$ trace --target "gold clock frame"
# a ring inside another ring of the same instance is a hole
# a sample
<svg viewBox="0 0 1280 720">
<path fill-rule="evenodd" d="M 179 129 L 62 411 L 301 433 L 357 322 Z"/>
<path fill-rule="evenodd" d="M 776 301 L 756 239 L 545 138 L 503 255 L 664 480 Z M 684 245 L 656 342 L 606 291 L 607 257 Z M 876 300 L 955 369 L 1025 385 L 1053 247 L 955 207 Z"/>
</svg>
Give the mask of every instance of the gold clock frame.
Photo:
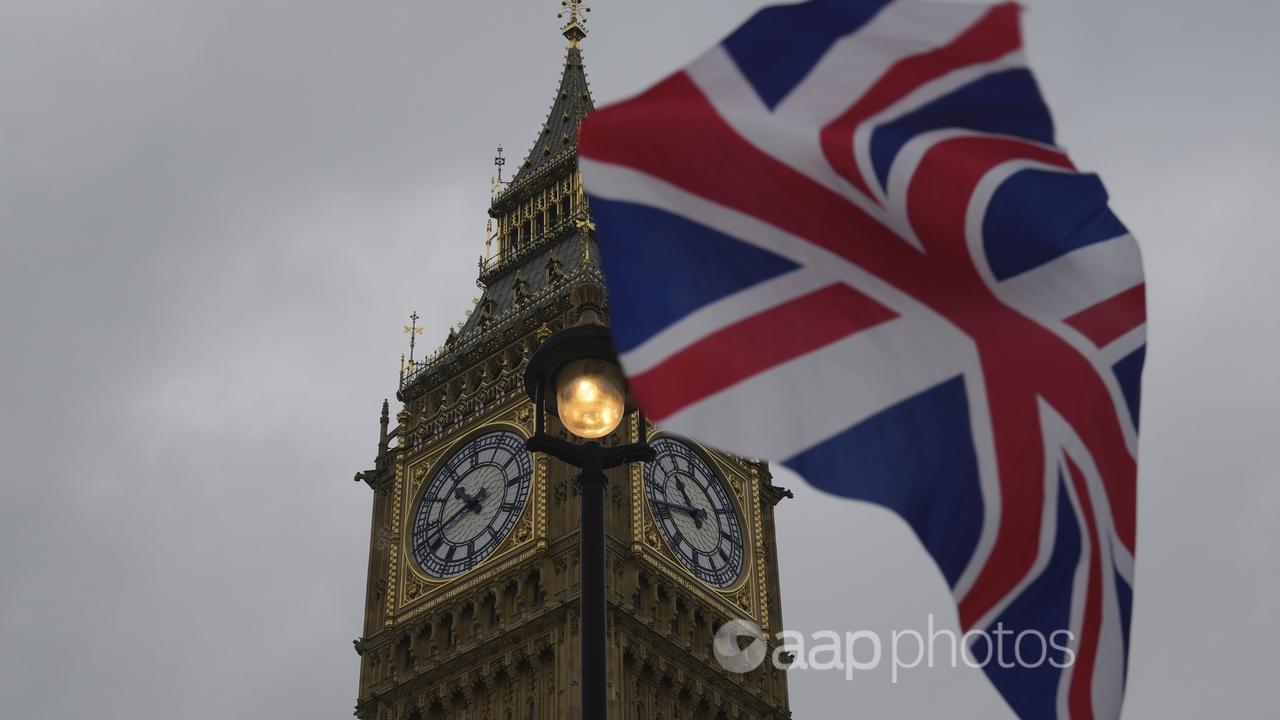
<svg viewBox="0 0 1280 720">
<path fill-rule="evenodd" d="M 393 510 L 396 526 L 396 535 L 390 577 L 395 584 L 388 592 L 387 624 L 393 624 L 415 616 L 467 592 L 509 569 L 533 558 L 546 548 L 548 467 L 546 458 L 538 453 L 530 453 L 532 466 L 531 488 L 514 526 L 492 554 L 465 572 L 450 578 L 434 578 L 419 569 L 412 556 L 408 530 L 410 517 L 418 505 L 430 479 L 444 461 L 471 439 L 490 432 L 506 430 L 528 439 L 530 431 L 520 412 L 522 401 L 515 401 L 488 420 L 437 446 L 425 448 L 398 463 L 395 470 Z"/>
<path fill-rule="evenodd" d="M 634 463 L 630 470 L 632 506 L 632 554 L 647 560 L 668 579 L 673 581 L 683 590 L 731 615 L 748 617 L 756 622 L 767 632 L 769 625 L 766 573 L 759 472 L 753 465 L 724 454 L 686 437 L 651 427 L 651 440 L 669 437 L 689 445 L 707 461 L 719 475 L 737 509 L 744 533 L 751 535 L 744 545 L 743 569 L 735 585 L 721 589 L 708 584 L 691 572 L 674 554 L 658 530 L 656 518 L 644 487 L 644 463 Z M 638 434 L 633 426 L 633 442 Z"/>
</svg>

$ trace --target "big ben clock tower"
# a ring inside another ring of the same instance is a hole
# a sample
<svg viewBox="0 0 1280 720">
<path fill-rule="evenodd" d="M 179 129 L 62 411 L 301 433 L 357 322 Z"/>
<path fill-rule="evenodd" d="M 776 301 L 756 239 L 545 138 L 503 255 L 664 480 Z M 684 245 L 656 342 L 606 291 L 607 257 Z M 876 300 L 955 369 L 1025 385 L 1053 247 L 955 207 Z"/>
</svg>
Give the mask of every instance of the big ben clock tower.
<svg viewBox="0 0 1280 720">
<path fill-rule="evenodd" d="M 484 292 L 467 319 L 433 356 L 407 366 L 397 396 L 404 406 L 393 420 L 384 402 L 375 468 L 356 475 L 374 490 L 364 634 L 355 643 L 362 662 L 355 715 L 364 720 L 552 720 L 580 718 L 578 494 L 575 469 L 524 445 L 534 430 L 534 407 L 523 391 L 524 368 L 544 339 L 576 322 L 587 300 L 604 297 L 591 220 L 575 162 L 579 121 L 593 108 L 580 45 L 586 35 L 579 1 L 569 0 L 564 33 L 569 42 L 561 80 L 549 116 L 511 181 L 496 191 L 489 213 L 496 226 L 477 279 Z M 773 486 L 766 466 L 651 429 L 655 460 L 610 471 L 606 511 L 609 717 L 620 720 L 789 718 L 785 673 L 767 663 L 745 675 L 726 671 L 713 656 L 713 635 L 720 625 L 735 618 L 754 621 L 771 637 L 781 626 L 772 508 L 785 492 Z M 603 444 L 616 445 L 637 440 L 639 418 L 633 412 Z M 552 417 L 547 430 L 569 437 Z"/>
</svg>

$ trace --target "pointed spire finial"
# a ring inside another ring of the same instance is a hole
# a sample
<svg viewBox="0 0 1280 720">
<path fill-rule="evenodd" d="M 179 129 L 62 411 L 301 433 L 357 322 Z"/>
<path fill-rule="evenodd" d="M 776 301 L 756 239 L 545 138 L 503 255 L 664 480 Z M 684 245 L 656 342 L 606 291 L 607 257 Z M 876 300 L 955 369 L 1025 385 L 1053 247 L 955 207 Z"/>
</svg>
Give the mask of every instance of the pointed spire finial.
<svg viewBox="0 0 1280 720">
<path fill-rule="evenodd" d="M 379 460 L 385 455 L 389 448 L 388 432 L 389 424 L 389 401 L 385 398 L 382 406 L 380 418 L 379 453 Z"/>
<path fill-rule="evenodd" d="M 564 9 L 558 14 L 558 18 L 563 19 L 567 18 L 567 23 L 562 29 L 564 36 L 570 41 L 570 47 L 578 47 L 581 40 L 586 37 L 587 33 L 585 26 L 587 14 L 591 12 L 591 8 L 586 4 L 585 0 L 562 0 L 561 4 Z"/>
<path fill-rule="evenodd" d="M 416 336 L 424 333 L 424 328 L 420 327 L 417 323 L 420 317 L 415 311 L 410 315 L 411 324 L 404 326 L 404 333 L 409 334 L 410 336 L 409 368 L 411 373 L 414 365 L 414 352 L 416 344 Z"/>
</svg>

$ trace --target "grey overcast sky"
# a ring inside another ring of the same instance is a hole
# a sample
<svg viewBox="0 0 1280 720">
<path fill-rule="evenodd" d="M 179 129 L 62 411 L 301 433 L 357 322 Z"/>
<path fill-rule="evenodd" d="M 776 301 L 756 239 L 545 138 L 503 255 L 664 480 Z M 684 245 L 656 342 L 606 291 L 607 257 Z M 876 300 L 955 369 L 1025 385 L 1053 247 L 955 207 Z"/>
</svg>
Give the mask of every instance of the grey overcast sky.
<svg viewBox="0 0 1280 720">
<path fill-rule="evenodd" d="M 0 714 L 7 718 L 197 719 L 349 717 L 355 693 L 371 493 L 350 478 L 372 460 L 380 401 L 393 392 L 406 314 L 417 308 L 434 347 L 474 298 L 494 146 L 503 142 L 517 158 L 529 147 L 551 101 L 564 53 L 552 0 L 218 0 L 0 0 L 0 663 Z M 1137 598 L 1127 718 L 1272 718 L 1280 559 L 1280 484 L 1273 455 L 1280 436 L 1276 200 L 1280 185 L 1279 4 L 1262 0 L 1037 0 L 1026 17 L 1029 53 L 1075 161 L 1103 174 L 1117 211 L 1143 243 L 1150 285 L 1151 341 L 1144 403 Z M 882 511 L 817 496 L 790 479 L 798 497 L 779 508 L 784 614 L 794 630 L 924 629 L 929 612 L 955 626 L 946 588 L 902 523 Z M 688 61 L 764 3 L 745 0 L 598 0 L 585 52 L 597 101 L 620 99 Z M 1010 717 L 977 670 L 889 672 L 793 674 L 796 718 Z"/>
</svg>

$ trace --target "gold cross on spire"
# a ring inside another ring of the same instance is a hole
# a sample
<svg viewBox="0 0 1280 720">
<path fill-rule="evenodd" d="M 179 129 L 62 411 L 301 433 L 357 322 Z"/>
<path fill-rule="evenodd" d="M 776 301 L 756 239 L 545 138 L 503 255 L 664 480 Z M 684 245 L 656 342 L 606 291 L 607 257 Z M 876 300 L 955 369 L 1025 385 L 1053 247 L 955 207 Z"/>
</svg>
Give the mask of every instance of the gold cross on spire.
<svg viewBox="0 0 1280 720">
<path fill-rule="evenodd" d="M 415 310 L 415 312 L 411 314 L 410 318 L 413 324 L 404 326 L 403 332 L 407 334 L 413 334 L 415 335 L 424 333 L 424 329 L 416 324 L 419 317 Z"/>
<path fill-rule="evenodd" d="M 411 324 L 404 326 L 403 332 L 410 335 L 410 345 L 409 362 L 411 369 L 413 364 L 413 359 L 416 342 L 416 336 L 422 334 L 425 330 L 417 324 L 420 317 L 415 311 L 410 315 Z"/>
<path fill-rule="evenodd" d="M 556 16 L 561 19 L 567 18 L 567 23 L 562 29 L 565 36 L 570 42 L 570 47 L 578 47 L 579 43 L 587 34 L 585 27 L 586 15 L 591 12 L 591 8 L 586 4 L 585 0 L 562 0 L 561 4 L 564 9 Z"/>
</svg>

